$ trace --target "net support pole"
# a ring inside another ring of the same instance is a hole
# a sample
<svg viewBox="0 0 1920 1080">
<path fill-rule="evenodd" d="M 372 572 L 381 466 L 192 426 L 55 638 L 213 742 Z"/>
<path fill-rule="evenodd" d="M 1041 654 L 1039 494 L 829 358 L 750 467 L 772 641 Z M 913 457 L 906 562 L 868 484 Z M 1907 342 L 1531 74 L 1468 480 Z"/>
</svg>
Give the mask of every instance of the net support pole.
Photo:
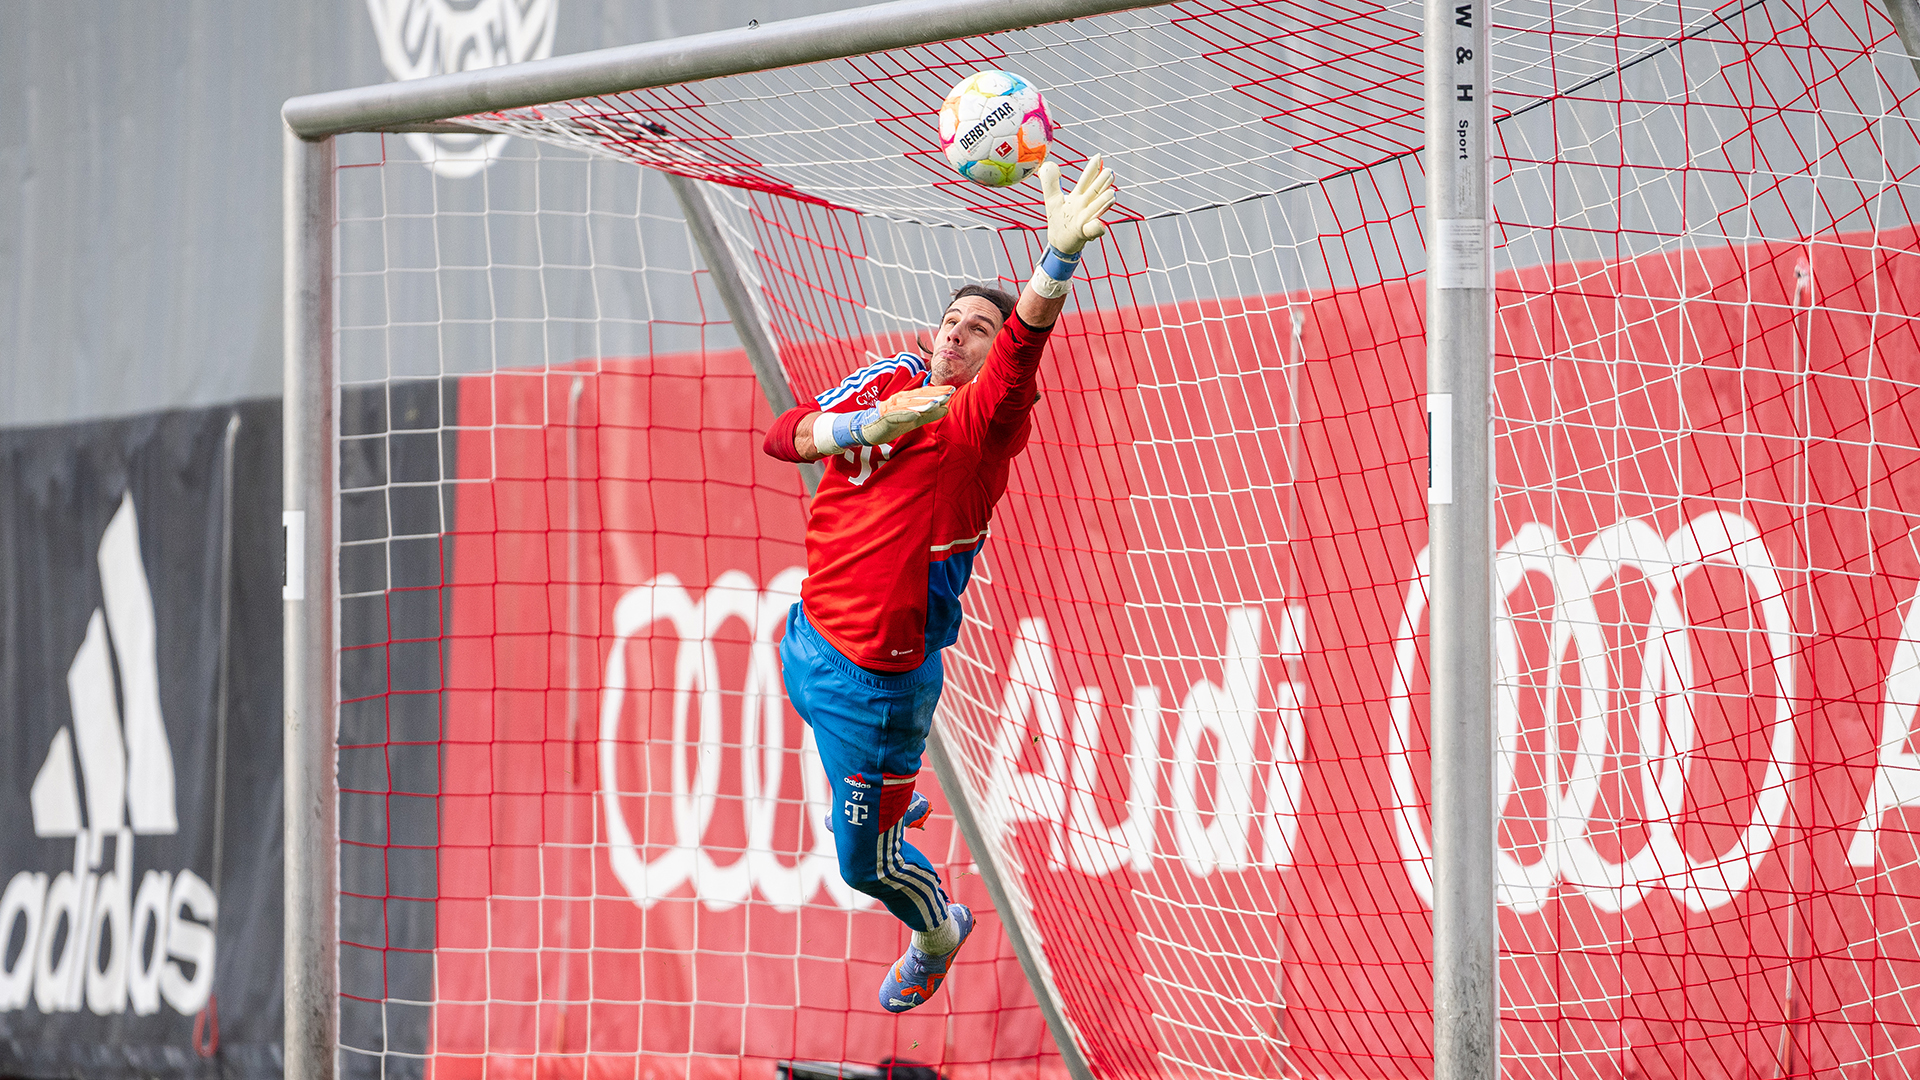
<svg viewBox="0 0 1920 1080">
<path fill-rule="evenodd" d="M 1028 937 L 1028 922 L 1007 885 L 1005 875 L 993 858 L 994 847 L 989 843 L 969 801 L 969 790 L 947 751 L 937 722 L 928 735 L 926 758 L 947 798 L 951 813 L 1000 918 L 1000 923 L 1027 979 L 1071 1080 L 1094 1080 L 1093 1074 L 1080 1048 L 1036 941 Z"/>
<path fill-rule="evenodd" d="M 1920 74 L 1920 0 L 1882 0 L 1901 42 L 1917 74 Z"/>
<path fill-rule="evenodd" d="M 1025 919 L 1021 916 L 967 798 L 967 787 L 951 761 L 937 724 L 929 734 L 926 757 L 949 802 L 949 807 L 1030 986 L 1071 1080 L 1094 1080 L 1038 950 L 1028 936 Z M 750 361 L 765 399 L 776 414 L 796 405 L 768 323 L 699 182 L 671 174 L 666 174 Z M 825 470 L 819 462 L 799 466 L 808 495 L 813 495 Z"/>
<path fill-rule="evenodd" d="M 284 1044 L 286 1080 L 331 1080 L 336 1075 L 337 1019 L 337 781 L 334 756 L 336 723 L 334 526 L 335 398 L 332 297 L 335 145 L 332 137 L 308 142 L 288 131 L 284 140 L 284 240 L 283 533 L 286 566 L 283 580 L 284 964 Z"/>
<path fill-rule="evenodd" d="M 767 318 L 755 296 L 733 248 L 723 231 L 700 182 L 670 173 L 663 174 L 682 207 L 687 226 L 709 270 L 713 282 L 744 349 L 764 396 L 776 416 L 797 405 Z M 819 462 L 801 462 L 798 467 L 807 495 L 813 495 L 824 472 Z"/>
<path fill-rule="evenodd" d="M 1491 457 L 1492 317 L 1489 165 L 1493 140 L 1488 51 L 1492 0 L 1425 0 L 1427 206 L 1427 312 L 1429 463 L 1431 785 L 1433 844 L 1434 1080 L 1495 1080 L 1499 1072 L 1498 955 L 1495 866 L 1494 729 L 1492 720 L 1493 538 Z"/>
</svg>

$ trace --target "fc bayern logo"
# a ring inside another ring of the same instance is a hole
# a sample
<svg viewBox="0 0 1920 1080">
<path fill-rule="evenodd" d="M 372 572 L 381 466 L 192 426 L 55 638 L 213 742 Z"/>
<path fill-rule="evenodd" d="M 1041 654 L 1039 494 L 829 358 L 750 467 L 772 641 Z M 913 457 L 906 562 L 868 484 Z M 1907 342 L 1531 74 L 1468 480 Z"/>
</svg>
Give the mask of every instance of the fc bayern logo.
<svg viewBox="0 0 1920 1080">
<path fill-rule="evenodd" d="M 406 80 L 550 57 L 552 52 L 557 0 L 367 0 L 383 60 L 394 80 Z M 437 135 L 410 133 L 405 136 L 412 149 L 436 174 L 450 178 L 469 178 L 484 169 L 501 151 L 509 136 Z"/>
</svg>

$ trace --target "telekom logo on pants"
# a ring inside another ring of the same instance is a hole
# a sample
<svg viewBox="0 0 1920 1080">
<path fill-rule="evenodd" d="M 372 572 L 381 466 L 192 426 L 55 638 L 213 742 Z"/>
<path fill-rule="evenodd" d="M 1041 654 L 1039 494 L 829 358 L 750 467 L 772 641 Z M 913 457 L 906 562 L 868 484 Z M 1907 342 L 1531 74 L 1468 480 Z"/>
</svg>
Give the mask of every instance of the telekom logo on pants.
<svg viewBox="0 0 1920 1080">
<path fill-rule="evenodd" d="M 191 870 L 147 872 L 133 889 L 135 836 L 177 834 L 174 764 L 160 703 L 154 604 L 140 553 L 137 515 L 130 495 L 125 497 L 103 534 L 97 558 L 105 611 L 94 610 L 66 677 L 73 723 L 57 730 L 28 796 L 35 836 L 74 839 L 72 868 L 53 875 L 29 869 L 15 873 L 0 896 L 0 1012 L 35 1005 L 43 1013 L 72 1012 L 84 1005 L 95 1014 L 155 1014 L 163 1002 L 189 1016 L 205 1007 L 213 985 L 216 906 L 214 890 Z M 8 967 L 3 945 L 22 931 L 24 944 Z"/>
</svg>

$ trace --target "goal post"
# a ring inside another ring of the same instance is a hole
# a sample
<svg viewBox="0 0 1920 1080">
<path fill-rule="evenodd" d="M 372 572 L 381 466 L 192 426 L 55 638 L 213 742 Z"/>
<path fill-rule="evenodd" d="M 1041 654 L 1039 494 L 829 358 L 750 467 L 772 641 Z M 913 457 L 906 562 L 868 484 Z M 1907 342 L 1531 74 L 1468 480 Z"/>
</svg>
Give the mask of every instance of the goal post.
<svg viewBox="0 0 1920 1080">
<path fill-rule="evenodd" d="M 1435 1080 L 1492 1080 L 1499 1075 L 1498 959 L 1495 857 L 1493 558 L 1492 414 L 1494 293 L 1489 231 L 1493 208 L 1489 172 L 1493 154 L 1491 24 L 1499 7 L 1490 0 L 1426 0 L 1423 28 L 1427 235 L 1426 302 L 1429 548 L 1431 803 L 1433 866 L 1433 1034 Z"/>
<path fill-rule="evenodd" d="M 729 31 L 577 56 L 291 99 L 285 107 L 285 384 L 287 603 L 285 619 L 287 829 L 285 857 L 287 1007 L 285 1044 L 289 1077 L 316 1078 L 335 1076 L 338 1039 L 335 903 L 338 889 L 333 711 L 337 708 L 333 513 L 336 379 L 332 353 L 333 137 L 350 132 L 473 131 L 453 121 L 471 114 L 818 61 L 1141 7 L 1140 0 L 899 0 L 873 9 L 798 19 L 747 32 Z M 777 412 L 793 405 L 793 396 L 760 308 L 749 293 L 703 194 L 685 177 L 667 175 L 768 401 Z M 1091 1075 L 1016 918 L 1006 928 L 1072 1078 L 1090 1080 Z M 935 732 L 929 757 L 945 790 L 962 792 Z M 999 904 L 1006 898 L 989 852 L 975 855 Z M 800 465 L 809 495 L 818 483 L 820 465 Z M 970 842 L 979 840 L 972 816 L 960 810 Z"/>
<path fill-rule="evenodd" d="M 910 0 L 781 23 L 287 102 L 287 1068 L 294 1077 L 744 1076 L 917 1063 L 952 1077 L 1445 1077 L 1905 1073 L 1919 1050 L 1920 757 L 1909 750 L 1920 711 L 1920 237 L 1908 208 L 1920 179 L 1920 74 L 1876 3 L 1401 3 L 1329 8 L 1263 1 Z M 921 846 L 982 923 L 941 996 L 899 1019 L 871 1007 L 871 987 L 904 942 L 897 924 L 837 878 L 818 753 L 782 696 L 776 643 L 801 579 L 808 476 L 757 451 L 769 419 L 870 358 L 916 349 L 958 284 L 1020 285 L 1045 241 L 1033 187 L 988 191 L 951 174 L 932 136 L 946 87 L 983 66 L 1027 73 L 1046 93 L 1068 182 L 1096 150 L 1113 166 L 1121 195 L 1047 349 L 1036 421 L 975 567 L 929 754 L 938 811 Z M 491 148 L 488 168 L 457 179 L 416 156 L 460 140 Z"/>
<path fill-rule="evenodd" d="M 337 1042 L 337 792 L 334 769 L 337 698 L 335 575 L 333 570 L 336 436 L 333 306 L 334 144 L 330 138 L 308 141 L 289 131 L 284 139 L 284 271 L 283 540 L 285 554 L 283 632 L 285 835 L 283 846 L 285 1015 L 283 1041 L 287 1076 L 293 1080 L 332 1080 Z"/>
</svg>

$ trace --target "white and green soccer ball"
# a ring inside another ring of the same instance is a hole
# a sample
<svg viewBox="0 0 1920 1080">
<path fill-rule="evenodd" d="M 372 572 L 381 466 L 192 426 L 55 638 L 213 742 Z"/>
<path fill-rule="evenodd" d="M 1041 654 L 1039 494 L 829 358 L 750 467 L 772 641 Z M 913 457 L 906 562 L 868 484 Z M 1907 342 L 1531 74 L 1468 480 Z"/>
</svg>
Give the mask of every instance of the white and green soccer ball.
<svg viewBox="0 0 1920 1080">
<path fill-rule="evenodd" d="M 976 72 L 955 85 L 944 101 L 939 116 L 941 146 L 949 162 L 964 178 L 987 187 L 1008 187 L 1025 179 L 1046 160 L 1054 130 L 1038 88 L 1017 74 L 995 70 Z"/>
</svg>

